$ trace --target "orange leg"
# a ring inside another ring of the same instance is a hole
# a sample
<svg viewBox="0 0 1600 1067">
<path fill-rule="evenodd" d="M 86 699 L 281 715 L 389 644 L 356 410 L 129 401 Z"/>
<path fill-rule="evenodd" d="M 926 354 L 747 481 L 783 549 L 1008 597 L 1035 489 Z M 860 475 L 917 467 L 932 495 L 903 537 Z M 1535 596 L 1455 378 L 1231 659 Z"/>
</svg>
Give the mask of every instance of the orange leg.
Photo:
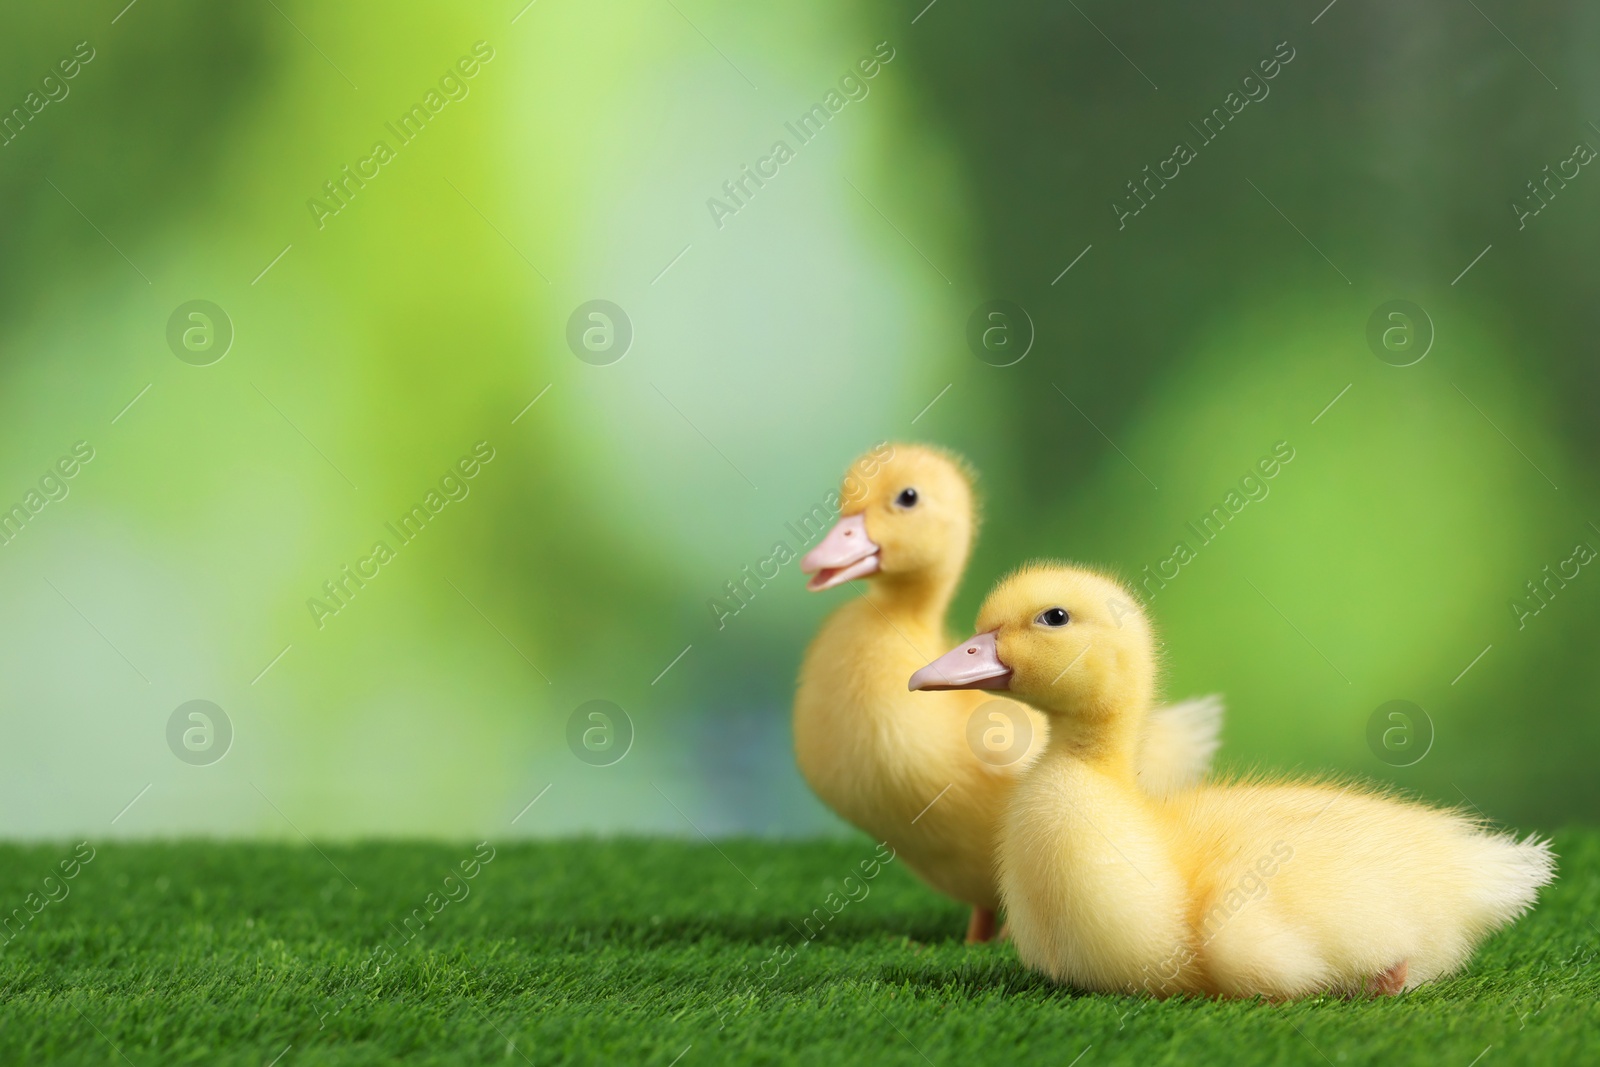
<svg viewBox="0 0 1600 1067">
<path fill-rule="evenodd" d="M 971 944 L 987 942 L 994 938 L 996 930 L 996 913 L 992 910 L 974 907 L 972 912 L 966 937 L 966 943 Z"/>
<path fill-rule="evenodd" d="M 1402 961 L 1368 979 L 1361 985 L 1340 994 L 1344 999 L 1353 999 L 1365 996 L 1395 996 L 1400 994 L 1403 990 L 1408 973 L 1408 961 Z"/>
<path fill-rule="evenodd" d="M 1380 996 L 1396 996 L 1403 990 L 1407 976 L 1408 968 L 1408 962 L 1403 960 L 1376 976 L 1371 982 L 1370 989 L 1373 995 Z"/>
</svg>

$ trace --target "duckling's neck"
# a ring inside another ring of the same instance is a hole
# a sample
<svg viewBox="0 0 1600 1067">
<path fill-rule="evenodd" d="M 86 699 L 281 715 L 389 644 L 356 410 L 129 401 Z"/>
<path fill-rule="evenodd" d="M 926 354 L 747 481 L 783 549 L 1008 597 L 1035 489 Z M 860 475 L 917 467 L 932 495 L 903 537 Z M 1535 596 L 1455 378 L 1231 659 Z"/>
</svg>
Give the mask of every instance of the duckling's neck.
<svg viewBox="0 0 1600 1067">
<path fill-rule="evenodd" d="M 867 598 L 887 616 L 913 621 L 934 629 L 941 628 L 960 577 L 960 570 L 929 569 L 907 574 L 879 574 L 868 581 Z"/>
<path fill-rule="evenodd" d="M 1051 714 L 1049 740 L 1040 761 L 1072 761 L 1089 765 L 1111 777 L 1134 785 L 1137 781 L 1137 756 L 1148 700 L 1138 706 L 1097 708 L 1068 714 Z"/>
</svg>

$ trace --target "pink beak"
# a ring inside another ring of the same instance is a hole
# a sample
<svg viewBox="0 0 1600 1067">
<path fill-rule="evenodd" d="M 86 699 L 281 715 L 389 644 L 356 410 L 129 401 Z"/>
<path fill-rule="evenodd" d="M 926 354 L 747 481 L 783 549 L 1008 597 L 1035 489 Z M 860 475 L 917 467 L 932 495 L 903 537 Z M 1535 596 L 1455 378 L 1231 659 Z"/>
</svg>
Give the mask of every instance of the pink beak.
<svg viewBox="0 0 1600 1067">
<path fill-rule="evenodd" d="M 918 670 L 909 679 L 908 690 L 937 691 L 960 689 L 1008 690 L 1012 671 L 998 657 L 995 634 L 991 632 L 978 635 Z"/>
<path fill-rule="evenodd" d="M 806 585 L 809 591 L 826 590 L 854 579 L 878 572 L 880 568 L 879 547 L 867 535 L 864 513 L 841 518 L 815 547 L 803 557 L 800 564 L 802 572 L 814 575 Z"/>
</svg>

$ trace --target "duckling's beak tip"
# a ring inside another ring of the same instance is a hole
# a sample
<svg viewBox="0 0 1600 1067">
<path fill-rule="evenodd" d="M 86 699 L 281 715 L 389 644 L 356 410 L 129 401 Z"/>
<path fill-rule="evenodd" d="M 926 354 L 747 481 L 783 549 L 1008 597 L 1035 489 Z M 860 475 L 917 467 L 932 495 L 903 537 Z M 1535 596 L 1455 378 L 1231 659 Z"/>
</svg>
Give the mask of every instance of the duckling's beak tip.
<svg viewBox="0 0 1600 1067">
<path fill-rule="evenodd" d="M 841 517 L 816 546 L 804 555 L 800 562 L 801 572 L 812 575 L 806 586 L 808 591 L 819 592 L 877 572 L 880 568 L 879 546 L 868 537 L 864 513 Z"/>
<path fill-rule="evenodd" d="M 998 654 L 995 633 L 977 635 L 914 672 L 908 682 L 908 691 L 937 691 L 962 689 L 1008 690 L 1013 671 L 1001 661 Z"/>
</svg>

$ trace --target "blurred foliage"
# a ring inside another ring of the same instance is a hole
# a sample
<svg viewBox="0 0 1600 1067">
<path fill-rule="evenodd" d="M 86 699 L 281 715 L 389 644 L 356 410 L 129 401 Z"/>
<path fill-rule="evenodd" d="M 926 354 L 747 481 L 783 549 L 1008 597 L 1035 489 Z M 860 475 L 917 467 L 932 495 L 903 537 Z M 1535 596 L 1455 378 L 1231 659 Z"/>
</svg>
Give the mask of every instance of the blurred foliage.
<svg viewBox="0 0 1600 1067">
<path fill-rule="evenodd" d="M 1509 602 L 1595 530 L 1594 191 L 1587 167 L 1521 230 L 1507 203 L 1596 130 L 1595 13 L 1572 3 L 1480 12 L 1435 2 L 1384 12 L 1347 1 L 1319 14 L 1252 3 L 1148 13 L 1053 6 L 511 3 L 419 11 L 283 3 L 226 10 L 191 4 L 17 9 L 0 39 L 0 107 L 17 105 L 82 40 L 96 56 L 0 155 L 0 502 L 17 501 L 76 440 L 97 457 L 0 555 L 7 611 L 0 704 L 11 739 L 0 794 L 8 833 L 497 833 L 546 787 L 513 831 L 808 832 L 835 826 L 791 768 L 787 707 L 804 642 L 840 596 L 808 597 L 791 566 L 722 630 L 705 604 L 825 495 L 853 456 L 880 439 L 933 439 L 968 453 L 982 472 L 987 523 L 950 627 L 963 631 L 989 582 L 1026 556 L 1063 554 L 1141 576 L 1279 440 L 1296 458 L 1151 604 L 1168 645 L 1169 693 L 1224 692 L 1230 761 L 1360 771 L 1508 820 L 1560 823 L 1600 814 L 1592 772 L 1600 600 L 1587 569 L 1521 630 Z M 496 458 L 321 629 L 305 605 L 482 440 Z M 869 86 L 720 228 L 705 205 L 882 41 L 895 51 Z M 494 57 L 320 229 L 308 205 L 481 40 Z M 1119 222 L 1110 205 L 1285 40 L 1295 57 L 1138 215 Z M 567 716 L 595 697 L 621 704 L 637 726 L 633 750 L 615 767 L 586 767 L 566 750 Z M 1038 341 L 1019 365 L 991 368 L 965 349 L 967 316 L 997 296 L 1028 308 Z M 1396 369 L 1366 349 L 1367 316 L 1394 297 L 1425 306 L 1438 333 L 1426 360 Z M 1368 716 L 1395 697 L 1423 705 L 1438 737 L 1420 764 L 1394 770 L 1367 751 Z M 636 335 L 621 363 L 591 367 L 566 350 L 567 316 L 595 297 L 623 305 Z M 233 750 L 208 768 L 174 760 L 164 733 L 174 707 L 212 699 L 233 719 Z M 237 337 L 220 363 L 194 368 L 167 349 L 167 317 L 193 298 L 226 308 Z"/>
<path fill-rule="evenodd" d="M 1227 749 L 1241 761 L 1341 767 L 1382 776 L 1456 804 L 1469 797 L 1494 815 L 1558 821 L 1594 817 L 1600 792 L 1588 767 L 1600 730 L 1592 696 L 1600 680 L 1586 649 L 1600 624 L 1600 602 L 1581 576 L 1522 630 L 1509 603 L 1582 540 L 1596 546 L 1593 334 L 1598 310 L 1589 295 L 1600 211 L 1583 172 L 1522 230 L 1508 204 L 1581 141 L 1596 146 L 1594 68 L 1585 61 L 1600 29 L 1591 10 L 1563 3 L 1489 12 L 1514 46 L 1481 13 L 1435 2 L 1392 11 L 1341 5 L 1321 13 L 1247 3 L 1216 9 L 1168 7 L 1159 20 L 1034 4 L 920 20 L 928 35 L 910 60 L 969 171 L 976 257 L 992 291 L 1025 304 L 1038 324 L 1038 355 L 1007 371 L 1001 397 L 1014 431 L 970 446 L 984 470 L 1003 470 L 1004 519 L 992 523 L 964 603 L 974 606 L 984 583 L 1023 555 L 1060 553 L 1115 564 L 1131 577 L 1158 560 L 1275 440 L 1290 440 L 1301 457 L 1152 605 L 1171 643 L 1172 692 L 1218 689 L 1230 698 Z M 1413 768 L 1393 771 L 1366 751 L 1365 719 L 1391 697 L 1419 702 L 1437 725 L 1437 748 Z M 1368 314 L 1396 296 L 1424 305 L 1438 337 L 1424 362 L 1400 369 L 1376 361 L 1363 342 Z M 1285 40 L 1296 54 L 1210 145 L 1191 129 Z M 1193 143 L 1199 156 L 1120 229 L 1110 204 L 1177 140 Z M 1057 272 L 1089 243 L 1094 249 L 1056 285 Z M 1351 392 L 1314 425 L 1310 422 L 1348 383 Z M 1054 382 L 1095 422 L 1062 403 Z M 1451 682 L 1489 644 L 1471 673 Z"/>
</svg>

